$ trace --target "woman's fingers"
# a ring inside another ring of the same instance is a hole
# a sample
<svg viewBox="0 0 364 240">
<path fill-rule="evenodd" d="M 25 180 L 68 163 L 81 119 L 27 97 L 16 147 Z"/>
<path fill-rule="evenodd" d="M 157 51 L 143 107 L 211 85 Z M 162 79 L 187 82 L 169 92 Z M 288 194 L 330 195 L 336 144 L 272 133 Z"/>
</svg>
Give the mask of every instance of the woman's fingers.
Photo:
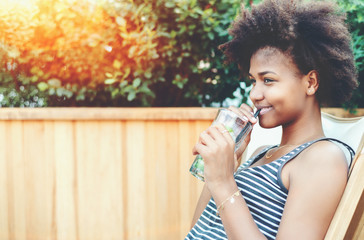
<svg viewBox="0 0 364 240">
<path fill-rule="evenodd" d="M 230 150 L 234 151 L 235 147 L 235 142 L 231 135 L 222 123 L 217 123 L 210 127 L 205 131 L 200 134 L 199 140 L 192 150 L 193 155 L 200 154 L 209 154 L 215 152 L 219 148 L 225 152 L 230 151 Z M 245 123 L 250 122 L 254 125 L 258 120 L 254 118 L 253 109 L 249 106 L 243 103 L 239 108 L 231 106 L 229 109 L 239 115 Z M 240 158 L 250 140 L 250 132 L 235 153 L 236 153 L 237 159 L 241 159 Z"/>
<path fill-rule="evenodd" d="M 213 152 L 217 151 L 217 149 L 221 149 L 224 151 L 233 151 L 234 149 L 235 143 L 227 129 L 221 124 L 217 124 L 215 125 L 210 127 L 205 131 L 200 134 L 199 142 L 193 147 L 192 152 L 194 155 L 199 154 L 204 155 L 202 154 L 209 153 L 206 151 Z M 203 152 L 200 151 L 205 151 Z"/>
<path fill-rule="evenodd" d="M 217 133 L 211 133 L 215 131 L 212 129 L 215 129 L 214 127 L 209 127 L 209 128 L 201 133 L 199 139 L 198 143 L 196 144 L 192 150 L 192 152 L 194 155 L 200 153 L 198 148 L 197 145 L 201 145 L 210 147 L 214 147 L 217 145 L 216 140 L 217 137 L 218 139 L 218 135 L 215 134 Z"/>
<path fill-rule="evenodd" d="M 257 120 L 254 116 L 253 109 L 249 106 L 245 104 L 242 104 L 239 108 L 232 106 L 229 107 L 229 111 L 230 110 L 239 115 L 244 122 L 248 122 L 249 121 L 254 124 L 258 121 Z"/>
<path fill-rule="evenodd" d="M 209 132 L 216 141 L 221 144 L 221 143 L 226 142 L 230 144 L 234 144 L 234 141 L 231 136 L 229 132 L 224 126 L 223 124 L 219 123 L 217 123 L 217 124 L 210 128 L 209 127 Z"/>
<path fill-rule="evenodd" d="M 200 154 L 200 155 L 204 155 L 209 151 L 209 147 L 206 146 L 200 143 L 198 143 L 194 146 L 193 150 L 193 154 L 195 155 Z"/>
<path fill-rule="evenodd" d="M 241 143 L 240 147 L 236 150 L 236 154 L 238 159 L 241 158 L 241 157 L 245 150 L 247 146 L 250 141 L 251 136 L 251 132 L 250 132 Z"/>
<path fill-rule="evenodd" d="M 200 134 L 199 142 L 203 144 L 204 145 L 206 145 L 213 144 L 214 140 L 214 139 L 211 134 L 210 134 L 208 129 L 204 131 Z"/>
</svg>

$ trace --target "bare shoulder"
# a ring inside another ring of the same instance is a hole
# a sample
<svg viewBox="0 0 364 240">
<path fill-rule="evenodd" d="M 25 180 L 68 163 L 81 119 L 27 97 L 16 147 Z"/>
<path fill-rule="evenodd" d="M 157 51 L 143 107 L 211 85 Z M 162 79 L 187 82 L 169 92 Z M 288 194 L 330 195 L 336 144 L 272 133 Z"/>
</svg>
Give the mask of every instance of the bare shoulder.
<svg viewBox="0 0 364 240">
<path fill-rule="evenodd" d="M 328 141 L 320 141 L 315 143 L 311 146 L 306 149 L 302 154 L 300 163 L 311 168 L 319 168 L 324 167 L 328 169 L 336 168 L 347 171 L 347 163 L 345 155 L 340 147 L 336 144 L 332 142 Z"/>
<path fill-rule="evenodd" d="M 305 149 L 300 155 L 298 161 L 295 162 L 291 174 L 290 173 L 291 178 L 303 183 L 308 184 L 310 183 L 315 184 L 323 183 L 327 181 L 329 185 L 342 184 L 346 183 L 348 167 L 345 155 L 341 148 L 333 142 L 327 141 L 320 141 Z"/>
<path fill-rule="evenodd" d="M 288 172 L 289 186 L 288 196 L 277 237 L 277 239 L 293 239 L 292 236 L 297 236 L 297 232 L 301 233 L 298 239 L 323 239 L 336 210 L 346 185 L 347 177 L 347 166 L 345 156 L 340 147 L 334 143 L 327 141 L 320 141 L 305 149 L 291 164 Z"/>
</svg>

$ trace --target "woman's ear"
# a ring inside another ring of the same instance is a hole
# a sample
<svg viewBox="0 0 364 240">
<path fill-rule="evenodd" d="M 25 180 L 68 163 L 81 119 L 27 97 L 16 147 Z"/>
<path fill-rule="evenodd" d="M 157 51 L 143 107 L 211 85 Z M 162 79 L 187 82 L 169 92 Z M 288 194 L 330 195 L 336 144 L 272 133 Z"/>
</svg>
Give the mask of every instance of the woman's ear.
<svg viewBox="0 0 364 240">
<path fill-rule="evenodd" d="M 306 80 L 306 94 L 309 95 L 314 95 L 316 92 L 319 86 L 319 81 L 318 74 L 316 70 L 312 70 L 305 76 Z"/>
</svg>

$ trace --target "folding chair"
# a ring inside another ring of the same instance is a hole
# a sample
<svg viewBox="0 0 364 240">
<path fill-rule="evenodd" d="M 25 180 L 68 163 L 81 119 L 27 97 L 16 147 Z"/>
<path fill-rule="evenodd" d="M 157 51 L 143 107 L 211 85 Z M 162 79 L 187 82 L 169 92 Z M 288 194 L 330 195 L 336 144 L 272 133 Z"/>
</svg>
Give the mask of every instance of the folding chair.
<svg viewBox="0 0 364 240">
<path fill-rule="evenodd" d="M 363 192 L 364 188 L 364 153 L 363 149 L 364 143 L 364 117 L 358 118 L 340 118 L 332 116 L 328 114 L 323 114 L 323 124 L 326 136 L 338 138 L 352 147 L 352 148 L 357 151 L 349 171 L 349 177 L 347 185 L 339 205 L 326 235 L 325 240 L 349 240 L 364 239 L 364 196 Z"/>
</svg>

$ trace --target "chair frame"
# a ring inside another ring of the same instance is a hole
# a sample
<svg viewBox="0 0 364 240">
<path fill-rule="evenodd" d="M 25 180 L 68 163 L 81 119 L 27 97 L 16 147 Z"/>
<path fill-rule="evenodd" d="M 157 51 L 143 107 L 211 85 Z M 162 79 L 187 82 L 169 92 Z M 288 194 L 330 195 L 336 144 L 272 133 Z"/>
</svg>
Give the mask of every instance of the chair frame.
<svg viewBox="0 0 364 240">
<path fill-rule="evenodd" d="M 364 239 L 364 176 L 364 149 L 363 151 L 364 143 L 364 134 L 363 134 L 352 165 L 349 173 L 349 177 L 347 185 L 341 200 L 326 235 L 325 240 L 349 240 Z"/>
</svg>

